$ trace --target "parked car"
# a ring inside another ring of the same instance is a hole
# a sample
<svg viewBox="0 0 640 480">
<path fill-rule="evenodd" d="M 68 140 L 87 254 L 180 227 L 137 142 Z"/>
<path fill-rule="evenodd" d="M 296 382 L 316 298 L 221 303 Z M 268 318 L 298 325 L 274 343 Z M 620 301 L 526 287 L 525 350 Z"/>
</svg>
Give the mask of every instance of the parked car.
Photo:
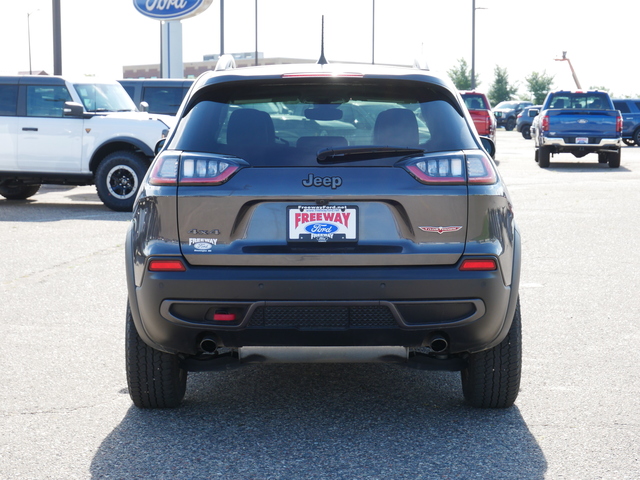
<svg viewBox="0 0 640 480">
<path fill-rule="evenodd" d="M 462 393 L 471 406 L 497 408 L 512 406 L 518 393 L 521 368 L 521 324 L 519 304 L 520 238 L 513 216 L 512 201 L 490 155 L 493 145 L 489 139 L 479 137 L 454 85 L 448 79 L 420 69 L 366 65 L 305 64 L 256 67 L 206 72 L 194 83 L 177 114 L 177 124 L 154 161 L 137 200 L 125 243 L 128 298 L 126 321 L 126 367 L 129 392 L 135 405 L 144 408 L 177 407 L 183 399 L 189 371 L 224 369 L 265 362 L 391 362 L 416 368 L 461 371 Z M 359 112 L 378 109 L 373 123 L 359 122 L 357 128 L 345 129 L 345 114 L 355 102 Z M 275 123 L 280 111 L 276 104 L 304 119 Z M 429 131 L 420 137 L 420 124 Z"/>
<path fill-rule="evenodd" d="M 154 154 L 155 145 L 167 134 L 174 118 L 139 112 L 120 84 L 115 81 L 98 81 L 90 77 L 76 81 L 56 76 L 15 76 L 0 78 L 0 116 L 3 126 L 0 130 L 0 141 L 3 151 L 0 155 L 0 195 L 10 200 L 23 200 L 36 194 L 42 184 L 88 185 L 95 184 L 99 197 L 107 207 L 119 211 L 131 211 L 136 194 Z"/>
<path fill-rule="evenodd" d="M 599 163 L 607 163 L 612 168 L 619 168 L 621 159 L 622 133 L 623 120 L 620 112 L 616 110 L 607 92 L 595 90 L 596 91 L 556 91 L 548 94 L 541 110 L 532 123 L 531 132 L 535 146 L 535 159 L 541 168 L 549 167 L 551 155 L 567 152 L 580 159 L 590 153 L 597 153 Z"/>
<path fill-rule="evenodd" d="M 494 107 L 494 115 L 495 115 L 498 127 L 503 127 L 508 131 L 512 131 L 516 126 L 517 120 L 517 116 L 525 107 L 533 105 L 533 103 L 529 101 L 503 101 Z"/>
<path fill-rule="evenodd" d="M 542 105 L 535 105 L 527 107 L 517 115 L 516 130 L 522 134 L 525 139 L 531 139 L 531 134 L 530 129 L 533 119 L 537 115 Z"/>
<path fill-rule="evenodd" d="M 468 110 L 472 118 L 479 135 L 484 136 L 491 139 L 495 145 L 496 139 L 496 128 L 497 124 L 488 98 L 484 93 L 473 91 L 460 91 L 461 95 Z"/>
<path fill-rule="evenodd" d="M 621 112 L 623 119 L 623 123 L 622 138 L 624 143 L 629 146 L 635 145 L 640 146 L 640 99 L 614 99 L 613 102 L 615 108 Z"/>
<path fill-rule="evenodd" d="M 118 82 L 122 84 L 126 91 L 140 110 L 158 114 L 175 115 L 183 99 L 194 80 L 192 79 L 123 79 Z"/>
</svg>

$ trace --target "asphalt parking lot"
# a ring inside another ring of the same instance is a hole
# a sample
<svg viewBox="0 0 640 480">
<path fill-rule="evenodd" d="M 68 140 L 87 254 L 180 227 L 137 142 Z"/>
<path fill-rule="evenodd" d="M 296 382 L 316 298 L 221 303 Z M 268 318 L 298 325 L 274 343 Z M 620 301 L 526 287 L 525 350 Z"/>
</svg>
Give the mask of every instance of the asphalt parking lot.
<svg viewBox="0 0 640 480">
<path fill-rule="evenodd" d="M 533 159 L 533 144 L 518 133 L 499 130 L 496 157 L 511 194 L 523 240 L 521 292 L 524 361 L 521 393 L 513 408 L 502 411 L 480 411 L 464 405 L 458 373 L 415 371 L 388 365 L 255 365 L 234 371 L 191 374 L 184 406 L 172 411 L 142 411 L 133 407 L 127 393 L 124 366 L 124 319 L 125 313 L 124 238 L 130 214 L 112 212 L 101 204 L 93 187 L 45 187 L 28 202 L 0 201 L 0 238 L 1 252 L 0 287 L 2 342 L 0 349 L 0 479 L 521 479 L 640 479 L 640 383 L 636 369 L 640 362 L 640 263 L 635 255 L 640 231 L 640 147 L 624 147 L 619 170 L 598 164 L 594 154 L 579 160 L 567 154 L 553 157 L 550 169 L 540 169 Z"/>
</svg>

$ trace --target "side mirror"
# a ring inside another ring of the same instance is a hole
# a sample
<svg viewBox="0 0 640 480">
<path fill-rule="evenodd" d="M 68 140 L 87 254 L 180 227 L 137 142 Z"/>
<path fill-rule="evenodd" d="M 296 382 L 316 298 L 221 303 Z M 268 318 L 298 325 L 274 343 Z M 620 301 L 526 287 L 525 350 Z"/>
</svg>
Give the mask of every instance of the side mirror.
<svg viewBox="0 0 640 480">
<path fill-rule="evenodd" d="M 490 139 L 486 137 L 480 137 L 482 145 L 489 155 L 493 158 L 495 157 L 496 147 L 494 142 Z"/>
<path fill-rule="evenodd" d="M 162 150 L 166 142 L 166 138 L 163 138 L 156 143 L 154 152 L 156 156 L 161 150 Z"/>
<path fill-rule="evenodd" d="M 142 101 L 139 105 L 139 110 L 142 112 L 148 112 L 149 110 L 149 105 L 146 101 Z"/>
<path fill-rule="evenodd" d="M 535 117 L 539 114 L 539 110 L 537 109 L 530 109 L 528 112 L 528 116 L 531 117 Z"/>
<path fill-rule="evenodd" d="M 79 118 L 83 117 L 84 113 L 84 109 L 83 105 L 75 102 L 65 102 L 63 109 L 63 117 L 72 117 Z"/>
</svg>

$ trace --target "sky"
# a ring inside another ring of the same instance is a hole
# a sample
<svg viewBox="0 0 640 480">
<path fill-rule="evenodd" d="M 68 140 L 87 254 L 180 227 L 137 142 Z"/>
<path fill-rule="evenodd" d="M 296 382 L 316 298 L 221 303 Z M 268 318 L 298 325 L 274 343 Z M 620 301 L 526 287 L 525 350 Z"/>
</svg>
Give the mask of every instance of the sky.
<svg viewBox="0 0 640 480">
<path fill-rule="evenodd" d="M 255 17 L 257 4 L 258 49 L 266 57 L 290 57 L 316 60 L 320 54 L 322 15 L 325 22 L 325 56 L 330 63 L 349 62 L 374 63 L 411 65 L 417 56 L 424 58 L 430 69 L 444 74 L 465 59 L 470 69 L 472 57 L 472 0 L 224 0 L 224 53 L 253 52 L 256 44 Z M 555 61 L 566 51 L 583 89 L 603 86 L 615 96 L 640 97 L 640 65 L 634 55 L 640 2 L 635 0 L 476 0 L 475 63 L 479 81 L 478 89 L 487 92 L 493 82 L 496 66 L 507 70 L 509 82 L 519 87 L 519 94 L 526 95 L 526 77 L 535 72 L 554 76 L 553 89 L 576 89 L 568 62 Z M 160 63 L 160 22 L 143 16 L 135 9 L 133 0 L 60 0 L 62 25 L 62 74 L 74 77 L 89 75 L 105 78 L 122 78 L 123 66 L 156 64 Z M 29 43 L 32 70 L 53 73 L 52 0 L 2 0 L 0 15 L 0 75 L 13 75 L 30 70 Z M 220 0 L 213 0 L 211 6 L 198 16 L 183 20 L 183 62 L 203 61 L 203 55 L 220 53 Z"/>
</svg>

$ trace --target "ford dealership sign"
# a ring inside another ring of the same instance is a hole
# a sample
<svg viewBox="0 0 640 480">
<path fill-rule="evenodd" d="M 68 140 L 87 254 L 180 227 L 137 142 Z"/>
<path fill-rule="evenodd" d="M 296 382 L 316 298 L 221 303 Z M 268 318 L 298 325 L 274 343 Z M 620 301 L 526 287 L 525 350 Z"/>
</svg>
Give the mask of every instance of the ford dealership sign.
<svg viewBox="0 0 640 480">
<path fill-rule="evenodd" d="M 137 10 L 144 15 L 153 19 L 169 21 L 180 20 L 200 14 L 210 6 L 213 0 L 133 0 L 134 5 Z"/>
</svg>

